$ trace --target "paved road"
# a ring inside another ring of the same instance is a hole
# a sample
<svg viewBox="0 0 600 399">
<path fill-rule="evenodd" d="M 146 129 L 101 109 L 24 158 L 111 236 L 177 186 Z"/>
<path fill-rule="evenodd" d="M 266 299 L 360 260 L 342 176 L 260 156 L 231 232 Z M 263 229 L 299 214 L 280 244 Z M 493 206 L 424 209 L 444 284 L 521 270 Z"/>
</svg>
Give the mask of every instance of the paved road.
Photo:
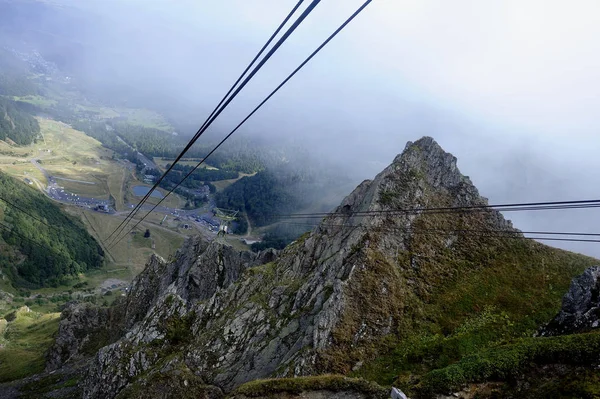
<svg viewBox="0 0 600 399">
<path fill-rule="evenodd" d="M 138 159 L 142 162 L 143 162 L 147 170 L 149 168 L 152 169 L 158 169 L 158 166 L 150 159 L 138 151 L 137 154 Z"/>
<path fill-rule="evenodd" d="M 132 147 L 124 140 L 120 137 L 121 136 L 116 135 L 117 139 L 120 141 L 132 150 L 136 155 L 138 159 L 139 160 L 144 164 L 146 169 L 155 169 L 159 170 L 158 166 L 153 162 L 153 160 L 147 157 L 143 154 Z"/>
<path fill-rule="evenodd" d="M 57 184 L 55 177 L 51 175 L 38 163 L 36 159 L 31 159 L 32 164 L 42 172 L 46 178 L 48 183 L 45 193 L 55 200 L 63 203 L 75 205 L 90 209 L 97 209 L 100 207 L 108 209 L 108 213 L 118 217 L 125 217 L 131 211 L 123 211 L 117 212 L 109 207 L 109 201 L 105 200 L 87 197 L 83 197 L 69 192 Z M 190 210 L 186 210 L 161 206 L 156 207 L 153 211 L 179 218 L 183 222 L 197 227 L 200 232 L 209 237 L 213 236 L 218 231 L 218 221 L 213 218 L 212 210 L 215 205 L 212 199 L 201 208 Z M 145 204 L 141 207 L 141 212 L 147 212 L 153 208 L 153 205 Z M 171 230 L 153 223 L 156 227 L 176 233 L 181 234 Z M 136 206 L 133 204 L 126 204 L 131 210 Z M 140 217 L 146 214 L 141 213 Z"/>
</svg>

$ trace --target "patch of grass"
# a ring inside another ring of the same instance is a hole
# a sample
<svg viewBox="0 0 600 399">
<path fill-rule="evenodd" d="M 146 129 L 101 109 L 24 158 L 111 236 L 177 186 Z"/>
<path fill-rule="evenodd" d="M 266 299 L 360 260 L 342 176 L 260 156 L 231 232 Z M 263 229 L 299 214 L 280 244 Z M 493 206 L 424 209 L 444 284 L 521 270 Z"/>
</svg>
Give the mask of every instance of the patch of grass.
<svg viewBox="0 0 600 399">
<path fill-rule="evenodd" d="M 45 394 L 65 388 L 69 388 L 76 387 L 79 382 L 79 378 L 61 374 L 60 373 L 56 373 L 37 378 L 31 381 L 19 388 L 20 394 L 19 398 L 24 399 L 36 399 L 42 397 L 48 397 L 43 395 Z M 71 393 L 72 396 L 67 397 L 72 398 L 78 397 L 76 393 Z"/>
<path fill-rule="evenodd" d="M 165 338 L 171 345 L 175 346 L 187 343 L 192 339 L 192 327 L 195 317 L 195 313 L 192 312 L 182 317 L 175 315 L 166 320 L 165 325 Z"/>
<path fill-rule="evenodd" d="M 76 378 L 72 378 L 64 382 L 65 383 L 61 386 L 64 387 L 73 387 L 77 385 L 79 381 L 79 378 L 75 377 Z"/>
<path fill-rule="evenodd" d="M 480 312 L 487 306 L 496 306 L 508 313 L 515 322 L 514 326 L 517 333 L 533 333 L 541 324 L 549 321 L 559 311 L 562 297 L 568 289 L 571 279 L 582 272 L 586 268 L 598 263 L 598 260 L 548 247 L 539 243 L 516 241 L 501 253 L 486 261 L 486 267 L 464 276 L 449 280 L 447 285 L 434 300 L 437 306 L 431 308 L 431 312 L 436 315 L 443 332 L 451 332 L 470 315 Z"/>
<path fill-rule="evenodd" d="M 380 343 L 388 348 L 386 353 L 368 364 L 356 374 L 382 383 L 390 384 L 400 376 L 396 384 L 407 390 L 411 386 L 402 379 L 411 375 L 419 375 L 434 369 L 445 367 L 468 355 L 489 347 L 503 341 L 511 332 L 513 323 L 507 313 L 490 307 L 479 314 L 469 318 L 448 337 L 441 334 L 416 334 L 401 341 L 400 345 L 395 338 L 389 336 L 388 340 Z"/>
<path fill-rule="evenodd" d="M 141 234 L 138 233 L 133 236 L 132 237 L 132 242 L 135 246 L 140 247 L 152 248 L 151 247 L 151 238 L 146 238 Z"/>
<path fill-rule="evenodd" d="M 240 173 L 238 178 L 236 179 L 223 180 L 211 182 L 216 188 L 217 192 L 221 192 L 226 188 L 237 181 L 244 177 L 250 176 L 254 176 L 256 173 L 251 174 L 241 173 Z"/>
<path fill-rule="evenodd" d="M 181 399 L 214 398 L 220 398 L 224 397 L 223 392 L 217 387 L 205 384 L 203 380 L 192 372 L 184 364 L 178 363 L 175 369 L 171 369 L 167 371 L 153 372 L 138 377 L 135 382 L 129 385 L 117 395 L 117 399 L 131 399 L 164 398 L 169 397 Z M 173 355 L 168 357 L 172 359 Z"/>
<path fill-rule="evenodd" d="M 92 289 L 99 286 L 106 280 L 110 278 L 113 279 L 119 279 L 123 280 L 128 281 L 132 280 L 134 276 L 132 275 L 131 271 L 126 268 L 122 267 L 114 266 L 109 266 L 96 270 L 88 272 L 79 276 L 81 281 L 88 284 L 84 287 L 79 289 Z"/>
<path fill-rule="evenodd" d="M 186 201 L 182 197 L 177 194 L 173 193 L 166 198 L 161 204 L 161 206 L 172 208 L 183 208 Z M 132 188 L 130 188 L 129 193 L 128 192 L 129 197 L 134 199 L 133 203 L 137 203 L 144 195 L 136 196 L 134 194 Z M 146 203 L 154 205 L 158 203 L 162 199 L 150 196 Z M 144 183 L 138 182 L 131 183 L 131 187 L 138 186 L 142 186 L 150 188 L 153 186 Z M 167 192 L 163 188 L 158 188 L 154 190 L 159 192 L 164 196 Z"/>
<path fill-rule="evenodd" d="M 37 95 L 28 95 L 26 96 L 14 96 L 13 99 L 15 101 L 20 101 L 29 103 L 35 105 L 39 107 L 44 108 L 50 107 L 56 105 L 57 101 L 52 99 L 47 98 Z"/>
<path fill-rule="evenodd" d="M 65 190 L 82 196 L 107 199 L 111 196 L 117 200 L 119 206 L 123 207 L 123 193 L 122 189 L 125 179 L 128 175 L 125 167 L 113 159 L 113 151 L 103 147 L 101 143 L 82 132 L 78 131 L 63 123 L 43 118 L 37 118 L 41 128 L 41 138 L 37 142 L 27 146 L 15 147 L 0 141 L 0 170 L 12 175 L 20 179 L 28 178 L 33 179 L 34 183 L 33 187 L 40 188 L 47 183 L 44 175 L 31 163 L 29 159 L 40 159 L 43 167 L 49 173 L 58 177 L 57 183 L 65 188 Z M 87 182 L 95 184 L 86 184 L 82 182 Z"/>
<path fill-rule="evenodd" d="M 151 223 L 144 222 L 138 227 L 136 236 L 129 234 L 111 248 L 107 257 L 109 269 L 129 269 L 127 281 L 131 279 L 142 270 L 151 255 L 155 253 L 166 259 L 180 248 L 185 239 L 182 235 Z M 77 208 L 68 208 L 71 213 L 81 216 L 85 224 L 94 237 L 99 238 L 102 242 L 118 226 L 122 219 L 114 216 L 92 211 L 88 211 Z M 152 235 L 150 239 L 143 239 L 143 234 L 148 227 Z M 159 222 L 164 215 L 159 214 L 153 219 L 154 212 L 149 219 Z M 155 248 L 150 248 L 152 240 L 154 240 Z M 134 238 L 141 235 L 142 238 Z"/>
<path fill-rule="evenodd" d="M 173 163 L 173 159 L 171 159 L 160 157 L 154 157 L 153 160 L 162 170 L 166 169 L 166 165 Z M 177 163 L 185 166 L 196 166 L 200 159 L 189 159 L 183 158 Z M 206 163 L 202 163 L 199 168 L 203 168 L 211 170 L 217 170 L 219 169 Z"/>
<path fill-rule="evenodd" d="M 532 373 L 527 373 L 525 384 L 517 387 L 505 384 L 495 397 L 520 398 L 537 399 L 556 398 L 567 399 L 596 398 L 600 397 L 600 373 L 590 368 L 574 367 L 566 367 L 562 365 L 539 368 Z"/>
<path fill-rule="evenodd" d="M 110 193 L 109 188 L 107 183 L 109 175 L 105 174 L 100 175 L 63 175 L 62 172 L 54 173 L 51 169 L 47 169 L 53 176 L 57 177 L 57 183 L 67 191 L 67 192 L 74 193 L 80 196 L 106 200 L 109 198 Z M 61 179 L 62 176 L 65 176 L 65 179 Z"/>
<path fill-rule="evenodd" d="M 57 331 L 60 318 L 60 313 L 43 314 L 35 312 L 27 312 L 24 307 L 16 311 L 16 318 L 10 322 L 4 332 L 3 336 L 6 343 L 4 347 L 0 349 L 0 382 L 4 382 L 22 378 L 43 371 L 45 364 L 45 354 L 53 342 L 53 336 Z"/>
<path fill-rule="evenodd" d="M 531 241 L 490 237 L 458 237 L 451 249 L 447 247 L 446 238 L 442 236 L 412 236 L 409 249 L 398 251 L 397 264 L 381 268 L 386 258 L 378 259 L 376 255 L 369 263 L 371 277 L 366 282 L 374 279 L 379 285 L 373 285 L 373 293 L 386 281 L 406 281 L 389 291 L 392 297 L 397 289 L 403 294 L 392 301 L 401 305 L 401 311 L 395 312 L 399 325 L 387 336 L 371 344 L 376 353 L 372 355 L 361 354 L 362 358 L 367 360 L 362 368 L 352 374 L 376 381 L 381 384 L 390 384 L 399 376 L 406 390 L 420 377 L 432 370 L 447 367 L 465 357 L 474 355 L 497 345 L 532 335 L 542 325 L 550 321 L 559 310 L 562 297 L 568 289 L 571 279 L 590 266 L 597 264 L 599 260 L 553 248 Z M 434 216 L 414 220 L 415 229 L 445 228 L 446 224 L 474 229 L 486 226 L 484 217 L 470 219 L 452 216 Z M 400 270 L 399 276 L 385 280 L 379 277 L 390 270 Z M 348 325 L 349 338 L 356 329 L 355 323 Z M 352 305 L 375 301 L 365 299 L 352 301 Z M 335 359 L 343 359 L 347 352 L 335 353 Z M 377 309 L 365 314 L 377 314 Z M 364 281 L 358 286 L 365 287 Z"/>
<path fill-rule="evenodd" d="M 120 117 L 120 113 L 113 109 L 108 107 L 94 106 L 89 106 L 77 105 L 76 112 L 82 112 L 92 113 L 96 114 L 96 117 L 100 119 L 109 119 L 116 118 Z"/>
<path fill-rule="evenodd" d="M 129 124 L 142 126 L 148 128 L 152 128 L 162 130 L 169 133 L 174 130 L 167 120 L 159 113 L 147 109 L 135 108 L 116 108 L 114 111 L 118 113 L 120 117 L 125 118 Z"/>
<path fill-rule="evenodd" d="M 297 395 L 306 391 L 324 390 L 333 392 L 350 391 L 360 392 L 371 398 L 389 398 L 389 390 L 378 385 L 372 382 L 361 379 L 350 378 L 339 375 L 323 375 L 317 376 L 292 378 L 272 379 L 258 380 L 246 383 L 237 388 L 233 394 L 243 395 L 248 397 L 275 396 L 281 394 L 293 394 Z"/>
<path fill-rule="evenodd" d="M 522 339 L 514 343 L 495 347 L 464 358 L 458 362 L 442 369 L 434 370 L 426 374 L 418 387 L 419 396 L 428 397 L 438 393 L 446 393 L 458 389 L 466 383 L 493 380 L 505 380 L 522 372 L 533 363 L 542 364 L 566 364 L 589 365 L 597 362 L 600 349 L 600 333 L 590 333 L 546 338 L 541 337 Z"/>
<path fill-rule="evenodd" d="M 115 207 L 117 211 L 122 211 L 126 209 L 124 200 L 126 182 L 130 179 L 130 173 L 127 169 L 123 168 L 119 171 L 117 171 L 108 174 L 107 182 L 108 190 L 111 196 L 115 202 Z"/>
</svg>

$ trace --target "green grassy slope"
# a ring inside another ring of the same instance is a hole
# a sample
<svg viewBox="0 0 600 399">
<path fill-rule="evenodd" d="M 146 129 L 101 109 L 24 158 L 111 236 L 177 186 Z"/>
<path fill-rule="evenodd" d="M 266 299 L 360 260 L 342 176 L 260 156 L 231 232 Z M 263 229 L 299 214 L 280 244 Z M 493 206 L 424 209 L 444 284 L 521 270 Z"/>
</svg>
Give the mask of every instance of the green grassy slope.
<svg viewBox="0 0 600 399">
<path fill-rule="evenodd" d="M 334 345 L 322 354 L 323 370 L 361 377 L 386 385 L 396 383 L 409 391 L 413 390 L 428 373 L 451 366 L 463 359 L 524 338 L 533 336 L 540 326 L 550 321 L 560 309 L 562 297 L 567 291 L 572 278 L 582 273 L 586 268 L 600 263 L 597 259 L 553 248 L 524 238 L 494 210 L 475 212 L 423 213 L 412 217 L 400 215 L 384 216 L 377 226 L 366 229 L 362 244 L 356 246 L 345 262 L 365 266 L 353 270 L 353 284 L 347 288 L 348 299 L 342 322 L 333 334 Z M 409 148 L 393 174 L 388 175 L 377 198 L 382 209 L 401 209 L 412 206 L 439 208 L 454 206 L 468 198 L 483 202 L 476 190 L 466 178 L 450 188 L 431 185 L 431 176 L 437 165 L 422 148 L 415 145 Z M 356 345 L 357 332 L 372 334 L 376 338 L 362 345 Z"/>
<path fill-rule="evenodd" d="M 31 144 L 39 135 L 40 131 L 40 127 L 36 119 L 31 115 L 19 109 L 14 102 L 0 96 L 0 140 L 5 140 L 9 139 L 20 145 Z"/>
<path fill-rule="evenodd" d="M 100 267 L 103 263 L 103 251 L 95 240 L 89 235 L 80 221 L 68 215 L 57 205 L 40 193 L 26 184 L 0 172 L 0 222 L 1 226 L 0 265 L 2 272 L 10 277 L 13 284 L 33 288 L 41 286 L 54 286 L 67 281 L 78 274 L 87 270 Z"/>
<path fill-rule="evenodd" d="M 60 313 L 42 314 L 28 310 L 24 307 L 9 314 L 6 319 L 0 319 L 4 327 L 0 329 L 0 341 L 3 345 L 0 349 L 0 382 L 10 381 L 43 371 L 45 364 L 45 354 L 53 342 L 53 336 L 58 329 Z"/>
</svg>

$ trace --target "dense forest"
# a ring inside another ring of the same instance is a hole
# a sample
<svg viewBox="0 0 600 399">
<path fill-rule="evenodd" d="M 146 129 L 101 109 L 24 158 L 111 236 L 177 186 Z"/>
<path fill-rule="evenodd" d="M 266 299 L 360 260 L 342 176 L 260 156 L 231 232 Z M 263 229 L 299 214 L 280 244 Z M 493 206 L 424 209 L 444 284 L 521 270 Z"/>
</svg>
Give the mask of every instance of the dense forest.
<svg viewBox="0 0 600 399">
<path fill-rule="evenodd" d="M 300 200 L 292 194 L 289 185 L 284 182 L 271 172 L 267 171 L 262 171 L 253 176 L 245 177 L 239 180 L 227 188 L 216 196 L 216 202 L 218 207 L 238 210 L 247 214 L 252 224 L 256 226 L 264 226 L 272 223 L 277 220 L 276 213 L 286 212 L 290 212 L 300 205 Z M 238 219 L 238 229 L 240 233 L 245 231 L 247 227 L 242 217 Z"/>
<path fill-rule="evenodd" d="M 269 225 L 281 221 L 280 215 L 305 211 L 318 212 L 327 212 L 339 203 L 342 194 L 337 194 L 331 187 L 337 187 L 341 190 L 346 190 L 347 180 L 324 162 L 301 162 L 311 158 L 299 151 L 289 151 L 289 156 L 283 153 L 271 157 L 272 161 L 265 170 L 254 175 L 245 177 L 237 181 L 216 195 L 216 203 L 218 207 L 239 210 L 243 215 L 236 220 L 235 233 L 245 233 L 247 229 L 246 219 L 243 214 L 247 215 L 252 226 L 257 227 Z M 264 239 L 266 244 L 254 246 L 258 250 L 264 246 L 279 247 L 289 242 L 306 230 L 306 226 L 293 226 L 274 226 L 267 231 Z"/>
<path fill-rule="evenodd" d="M 84 226 L 76 219 L 66 214 L 56 205 L 40 193 L 15 179 L 0 172 L 0 220 L 1 235 L 5 245 L 1 245 L 0 258 L 0 265 L 2 272 L 10 277 L 14 285 L 29 288 L 45 286 L 57 286 L 87 270 L 100 267 L 103 262 L 103 251 L 96 241 L 87 232 Z M 10 204 L 16 204 L 19 209 Z M 38 220 L 29 215 L 35 216 Z"/>
<path fill-rule="evenodd" d="M 18 107 L 16 103 L 5 98 L 0 97 L 0 140 L 10 139 L 19 145 L 24 145 L 32 143 L 38 136 L 40 131 L 40 127 L 36 119 L 32 116 Z"/>
<path fill-rule="evenodd" d="M 257 252 L 268 248 L 281 249 L 285 248 L 285 247 L 304 233 L 312 229 L 310 223 L 315 221 L 304 222 L 303 220 L 298 223 L 289 222 L 291 223 L 284 222 L 273 226 L 267 229 L 260 242 L 253 243 L 251 246 L 252 251 Z"/>
<path fill-rule="evenodd" d="M 72 114 L 57 105 L 43 110 L 56 119 L 70 124 L 76 129 L 82 131 L 101 142 L 106 147 L 112 149 L 118 153 L 123 154 L 131 151 L 130 146 L 149 157 L 159 157 L 174 160 L 184 148 L 189 138 L 173 135 L 162 130 L 130 124 L 116 119 L 111 119 L 104 121 L 95 121 L 74 118 Z M 243 139 L 231 139 L 227 147 L 212 154 L 208 163 L 222 171 L 248 173 L 257 172 L 265 168 L 264 154 L 262 149 Z M 200 161 L 211 151 L 215 143 L 210 142 L 203 145 L 195 145 L 186 153 L 185 158 Z M 206 175 L 195 180 L 202 181 L 213 181 L 238 177 L 232 177 L 218 178 L 219 173 L 208 171 L 198 171 Z M 234 176 L 232 172 L 227 176 Z"/>
<path fill-rule="evenodd" d="M 202 187 L 205 184 L 202 182 L 210 182 L 222 180 L 237 179 L 240 174 L 236 171 L 214 169 L 198 168 L 184 181 L 183 186 L 194 189 Z M 176 164 L 163 181 L 166 183 L 166 187 L 173 186 L 181 181 L 193 168 L 193 166 Z"/>
<path fill-rule="evenodd" d="M 74 129 L 85 132 L 87 135 L 96 139 L 106 147 L 111 149 L 120 154 L 126 154 L 131 151 L 128 145 L 119 139 L 112 128 L 104 122 L 94 122 L 87 120 L 76 120 L 68 122 L 63 118 L 56 118 L 66 123 L 70 123 Z"/>
</svg>

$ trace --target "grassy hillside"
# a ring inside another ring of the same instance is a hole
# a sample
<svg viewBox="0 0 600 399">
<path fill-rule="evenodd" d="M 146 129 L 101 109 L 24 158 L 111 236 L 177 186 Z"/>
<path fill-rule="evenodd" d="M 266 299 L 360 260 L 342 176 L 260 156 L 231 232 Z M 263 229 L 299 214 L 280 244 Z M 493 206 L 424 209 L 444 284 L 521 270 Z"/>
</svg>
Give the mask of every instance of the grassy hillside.
<svg viewBox="0 0 600 399">
<path fill-rule="evenodd" d="M 500 345 L 463 358 L 458 362 L 447 367 L 429 372 L 425 375 L 417 388 L 421 396 L 427 396 L 442 392 L 457 391 L 468 383 L 490 381 L 504 381 L 517 378 L 535 365 L 557 364 L 591 366 L 596 362 L 600 351 L 600 333 L 589 333 L 547 338 L 527 338 L 518 340 L 510 344 Z M 584 385 L 572 390 L 573 397 L 593 397 L 600 392 L 600 382 L 597 377 L 595 380 L 591 379 Z M 553 390 L 546 390 L 547 394 Z"/>
<path fill-rule="evenodd" d="M 359 392 L 370 398 L 388 398 L 390 394 L 388 390 L 368 381 L 360 379 L 353 379 L 338 375 L 322 375 L 324 376 L 292 378 L 257 380 L 244 384 L 237 388 L 232 395 L 234 397 L 238 395 L 249 398 L 256 397 L 263 397 L 302 396 L 302 392 L 311 391 L 342 392 Z"/>
<path fill-rule="evenodd" d="M 35 183 L 30 187 L 41 188 L 47 183 L 44 174 L 29 160 L 39 159 L 44 169 L 50 174 L 58 178 L 57 182 L 69 192 L 100 199 L 114 199 L 116 210 L 121 211 L 130 209 L 124 201 L 135 202 L 141 197 L 135 197 L 131 191 L 133 185 L 146 185 L 137 181 L 124 163 L 113 158 L 113 151 L 104 147 L 95 139 L 61 122 L 42 118 L 38 118 L 41 129 L 41 138 L 37 143 L 25 146 L 16 146 L 0 141 L 0 170 L 20 179 L 28 178 Z M 192 230 L 181 230 L 174 226 L 169 226 L 172 232 L 151 224 L 143 224 L 142 234 L 147 227 L 151 229 L 153 239 L 140 244 L 127 238 L 123 240 L 111 250 L 107 257 L 108 263 L 119 269 L 127 267 L 126 279 L 131 279 L 144 265 L 151 253 L 155 252 L 167 259 L 183 242 L 184 234 L 191 234 Z M 122 220 L 117 217 L 96 212 L 84 210 L 78 207 L 68 207 L 67 210 L 86 225 L 88 232 L 98 240 L 104 240 Z M 173 194 L 165 201 L 165 205 L 173 207 L 182 207 L 185 203 L 180 196 Z M 158 225 L 165 216 L 152 214 L 148 219 Z M 155 244 L 155 248 L 151 248 L 152 240 Z"/>
<path fill-rule="evenodd" d="M 18 108 L 15 103 L 5 98 L 0 97 L 0 140 L 5 140 L 9 139 L 19 145 L 24 145 L 32 143 L 39 135 L 40 131 L 40 127 L 37 121 L 34 117 Z"/>
<path fill-rule="evenodd" d="M 358 370 L 343 370 L 353 375 L 373 380 L 383 385 L 395 384 L 414 394 L 418 386 L 422 395 L 433 392 L 442 393 L 458 387 L 463 383 L 483 380 L 487 377 L 500 377 L 498 373 L 487 374 L 480 368 L 488 365 L 487 354 L 512 342 L 519 343 L 515 348 L 535 347 L 534 353 L 544 352 L 548 347 L 535 341 L 520 343 L 523 338 L 532 337 L 540 326 L 550 321 L 560 308 L 562 297 L 568 289 L 571 279 L 590 266 L 600 263 L 595 259 L 546 246 L 530 240 L 484 236 L 480 237 L 464 235 L 452 250 L 444 247 L 445 236 L 416 235 L 411 238 L 411 251 L 398 251 L 396 259 L 384 258 L 376 249 L 377 231 L 365 256 L 370 268 L 360 272 L 362 293 L 357 293 L 356 302 L 376 307 L 371 312 L 373 318 L 381 317 L 399 306 L 404 314 L 402 322 L 395 333 L 376 343 L 370 351 L 371 360 Z M 378 297 L 377 302 L 365 292 L 387 276 L 389 281 L 403 281 L 398 287 L 392 289 L 399 291 L 398 296 Z M 453 216 L 422 216 L 414 225 L 426 227 L 462 223 Z M 513 349 L 511 355 L 501 359 L 495 367 L 512 367 L 503 361 L 514 355 Z M 334 359 L 343 359 L 348 355 L 343 352 L 331 354 Z M 340 332 L 337 339 L 341 342 L 350 338 Z M 528 362 L 517 355 L 515 361 Z"/>
<path fill-rule="evenodd" d="M 367 378 L 383 385 L 397 384 L 412 393 L 430 372 L 451 367 L 469 357 L 486 356 L 487 351 L 533 336 L 540 327 L 551 320 L 559 311 L 563 295 L 567 292 L 572 278 L 582 273 L 586 268 L 600 263 L 597 259 L 553 248 L 525 238 L 494 210 L 456 212 L 427 212 L 417 215 L 384 215 L 377 224 L 366 229 L 362 242 L 354 246 L 345 262 L 365 266 L 353 270 L 353 284 L 348 286 L 344 316 L 333 334 L 334 346 L 321 354 L 324 370 Z M 374 201 L 384 209 L 401 209 L 412 206 L 443 208 L 460 204 L 485 203 L 468 179 L 457 173 L 447 180 L 458 182 L 444 186 L 435 178 L 448 176 L 445 170 L 440 174 L 439 165 L 446 161 L 452 163 L 453 159 L 430 139 L 424 139 L 407 149 L 390 173 L 377 180 L 380 188 Z M 462 375 L 475 375 L 473 362 L 467 362 L 460 368 Z M 358 334 L 375 337 L 361 345 L 356 344 Z M 550 348 L 539 344 L 538 349 L 543 352 Z"/>
<path fill-rule="evenodd" d="M 0 257 L 0 265 L 2 272 L 11 277 L 13 284 L 26 287 L 53 286 L 64 283 L 81 272 L 100 267 L 103 262 L 103 251 L 95 240 L 89 235 L 80 221 L 66 214 L 53 202 L 37 191 L 7 175 L 0 173 L 0 223 L 2 239 Z"/>
<path fill-rule="evenodd" d="M 195 234 L 195 230 L 186 230 L 174 228 L 167 228 L 167 222 L 162 226 L 158 225 L 163 218 L 163 214 L 152 213 L 147 219 L 153 223 L 143 223 L 134 230 L 136 234 L 127 236 L 114 245 L 106 254 L 108 263 L 119 269 L 123 269 L 123 273 L 119 277 L 129 281 L 142 270 L 151 255 L 155 253 L 167 259 L 182 245 L 187 234 Z M 83 220 L 94 236 L 104 240 L 110 233 L 116 229 L 125 216 L 121 218 L 97 212 L 89 211 L 77 208 L 71 208 L 70 212 Z M 146 229 L 150 229 L 151 235 L 148 239 L 143 237 Z"/>
<path fill-rule="evenodd" d="M 43 314 L 31 311 L 26 306 L 7 315 L 5 319 L 0 319 L 0 342 L 2 346 L 0 350 L 0 382 L 10 381 L 43 371 L 45 364 L 45 353 L 53 342 L 53 336 L 58 329 L 60 313 Z"/>
</svg>

